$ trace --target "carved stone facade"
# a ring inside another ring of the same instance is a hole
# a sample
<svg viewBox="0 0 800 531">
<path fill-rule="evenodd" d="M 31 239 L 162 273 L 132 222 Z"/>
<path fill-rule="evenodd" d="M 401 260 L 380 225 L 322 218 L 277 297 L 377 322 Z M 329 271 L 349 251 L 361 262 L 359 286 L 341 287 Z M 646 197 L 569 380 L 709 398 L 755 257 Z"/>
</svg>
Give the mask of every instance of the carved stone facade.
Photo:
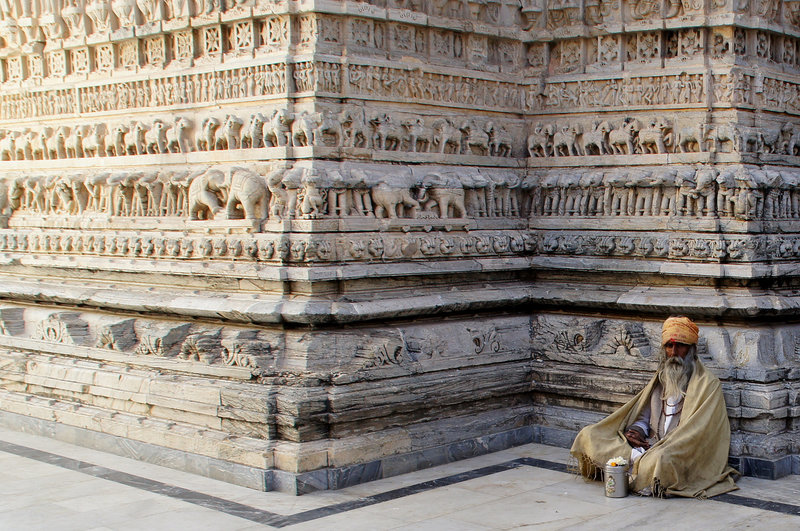
<svg viewBox="0 0 800 531">
<path fill-rule="evenodd" d="M 579 428 L 627 399 L 656 365 L 658 323 L 669 314 L 688 314 L 702 325 L 701 357 L 723 381 L 734 435 L 730 454 L 744 472 L 781 476 L 799 453 L 800 339 L 795 298 L 800 234 L 800 2 L 740 0 L 504 0 L 412 1 L 9 0 L 0 2 L 0 272 L 0 422 L 43 429 L 52 421 L 89 443 L 111 436 L 180 452 L 185 463 L 212 462 L 205 473 L 250 486 L 294 491 L 339 487 L 533 440 L 565 445 Z"/>
</svg>

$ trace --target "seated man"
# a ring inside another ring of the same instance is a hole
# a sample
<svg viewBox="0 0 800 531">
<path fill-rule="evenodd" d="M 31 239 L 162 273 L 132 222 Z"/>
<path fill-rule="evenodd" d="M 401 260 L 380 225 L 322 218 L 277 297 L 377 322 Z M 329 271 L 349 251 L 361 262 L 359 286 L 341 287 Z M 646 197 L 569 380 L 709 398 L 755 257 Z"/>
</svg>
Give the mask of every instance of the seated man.
<svg viewBox="0 0 800 531">
<path fill-rule="evenodd" d="M 671 317 L 663 323 L 661 356 L 657 372 L 647 385 L 633 399 L 599 423 L 585 427 L 577 436 L 570 452 L 577 459 L 581 474 L 588 478 L 598 478 L 607 461 L 619 455 L 630 459 L 631 489 L 641 494 L 661 496 L 710 497 L 736 489 L 734 482 L 737 472 L 728 465 L 730 427 L 719 379 L 704 367 L 695 354 L 699 328 L 686 317 Z"/>
</svg>

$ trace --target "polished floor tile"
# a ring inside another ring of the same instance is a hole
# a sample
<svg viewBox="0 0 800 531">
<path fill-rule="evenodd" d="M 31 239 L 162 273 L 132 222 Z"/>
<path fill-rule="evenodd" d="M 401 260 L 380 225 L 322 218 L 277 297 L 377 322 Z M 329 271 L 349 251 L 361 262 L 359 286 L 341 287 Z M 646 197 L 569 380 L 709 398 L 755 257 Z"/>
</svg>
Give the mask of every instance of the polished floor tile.
<svg viewBox="0 0 800 531">
<path fill-rule="evenodd" d="M 270 528 L 303 529 L 477 531 L 507 529 L 553 530 L 673 528 L 678 529 L 800 529 L 800 476 L 790 476 L 777 481 L 742 478 L 739 491 L 714 500 L 676 499 L 661 500 L 635 496 L 619 499 L 605 498 L 600 482 L 587 482 L 565 471 L 569 452 L 560 448 L 531 444 L 481 457 L 359 485 L 333 492 L 317 492 L 298 497 L 275 492 L 263 493 L 190 474 L 66 444 L 52 439 L 0 429 L 0 530 L 157 530 L 166 529 L 251 531 Z"/>
</svg>

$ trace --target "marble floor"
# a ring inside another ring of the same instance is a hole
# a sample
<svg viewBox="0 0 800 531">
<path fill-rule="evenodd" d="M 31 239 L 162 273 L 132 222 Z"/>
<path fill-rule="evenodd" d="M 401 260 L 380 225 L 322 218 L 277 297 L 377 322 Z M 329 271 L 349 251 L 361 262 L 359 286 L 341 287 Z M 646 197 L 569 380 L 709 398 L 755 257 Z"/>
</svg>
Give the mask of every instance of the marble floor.
<svg viewBox="0 0 800 531">
<path fill-rule="evenodd" d="M 742 478 L 739 491 L 710 500 L 678 499 L 659 500 L 634 496 L 616 499 L 604 497 L 601 483 L 587 483 L 566 472 L 567 450 L 531 444 L 501 452 L 336 491 L 318 492 L 297 497 L 275 492 L 261 492 L 40 437 L 0 428 L 0 530 L 186 530 L 223 529 L 227 531 L 272 528 L 371 530 L 394 529 L 435 530 L 562 529 L 796 529 L 800 528 L 800 476 L 792 476 L 776 481 Z"/>
</svg>

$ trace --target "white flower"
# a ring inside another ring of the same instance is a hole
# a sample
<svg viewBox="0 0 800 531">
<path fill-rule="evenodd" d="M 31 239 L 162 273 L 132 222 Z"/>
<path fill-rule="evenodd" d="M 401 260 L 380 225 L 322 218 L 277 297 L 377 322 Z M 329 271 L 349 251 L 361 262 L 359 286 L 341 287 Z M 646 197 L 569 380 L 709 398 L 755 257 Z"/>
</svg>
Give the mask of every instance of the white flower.
<svg viewBox="0 0 800 531">
<path fill-rule="evenodd" d="M 627 461 L 624 457 L 619 456 L 609 460 L 606 465 L 609 466 L 618 466 L 622 467 L 627 466 L 628 462 Z"/>
</svg>

